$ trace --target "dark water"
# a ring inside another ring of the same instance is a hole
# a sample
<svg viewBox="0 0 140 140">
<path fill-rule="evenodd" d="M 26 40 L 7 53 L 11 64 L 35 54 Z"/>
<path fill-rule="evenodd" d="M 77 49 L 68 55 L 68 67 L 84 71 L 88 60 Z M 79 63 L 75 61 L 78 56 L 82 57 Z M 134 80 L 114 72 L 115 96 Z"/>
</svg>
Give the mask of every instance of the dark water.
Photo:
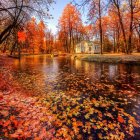
<svg viewBox="0 0 140 140">
<path fill-rule="evenodd" d="M 68 57 L 69 58 L 63 57 L 58 57 L 50 58 L 46 56 L 26 56 L 28 57 L 24 57 L 19 61 L 20 60 L 15 60 L 15 62 L 14 67 L 16 72 L 15 75 L 25 75 L 25 77 L 21 77 L 24 78 L 29 78 L 27 77 L 26 76 L 31 76 L 31 77 L 36 75 L 37 81 L 39 77 L 40 82 L 49 82 L 53 82 L 56 80 L 58 83 L 69 75 L 73 75 L 81 78 L 88 79 L 92 82 L 96 83 L 111 84 L 115 85 L 118 89 L 124 88 L 125 89 L 126 84 L 128 84 L 133 87 L 139 92 L 140 92 L 140 65 L 124 64 L 115 64 L 101 63 L 87 62 L 73 59 Z M 129 90 L 128 86 L 126 89 Z M 50 86 L 54 86 L 53 84 Z"/>
<path fill-rule="evenodd" d="M 99 63 L 87 62 L 82 61 L 67 57 L 58 57 L 50 58 L 46 56 L 29 56 L 25 57 L 22 57 L 21 61 L 15 60 L 13 66 L 15 71 L 12 73 L 15 77 L 24 88 L 33 91 L 36 95 L 43 94 L 47 94 L 51 92 L 55 92 L 59 95 L 60 92 L 64 92 L 67 97 L 65 101 L 68 101 L 70 97 L 75 100 L 80 104 L 84 105 L 87 98 L 90 102 L 93 98 L 100 101 L 100 103 L 102 99 L 111 104 L 110 107 L 105 107 L 93 105 L 90 107 L 97 109 L 103 113 L 107 114 L 108 112 L 113 115 L 114 119 L 108 118 L 106 115 L 101 118 L 111 123 L 115 122 L 117 125 L 117 117 L 120 112 L 115 108 L 113 112 L 113 107 L 116 106 L 119 108 L 123 109 L 123 113 L 121 112 L 124 117 L 126 121 L 125 125 L 120 123 L 120 128 L 115 128 L 120 132 L 126 131 L 124 133 L 126 139 L 137 139 L 140 135 L 140 129 L 134 126 L 133 125 L 134 138 L 130 135 L 128 130 L 123 128 L 130 128 L 129 118 L 127 115 L 123 115 L 126 113 L 130 115 L 135 118 L 138 125 L 140 122 L 140 65 L 118 64 Z M 98 134 L 102 132 L 102 136 L 108 136 L 107 130 L 97 129 L 90 129 L 92 135 L 87 132 L 82 132 L 82 128 L 78 127 L 82 138 L 87 139 L 92 136 L 96 139 L 100 139 Z M 101 120 L 95 115 L 90 115 L 90 117 L 85 119 L 83 117 L 85 114 L 83 105 L 80 109 L 80 113 L 78 117 L 73 115 L 70 119 L 74 118 L 81 121 L 85 124 L 93 117 L 98 122 Z M 59 111 L 53 110 L 53 113 L 59 113 L 61 116 L 66 110 L 65 106 L 63 109 L 59 106 L 63 103 L 63 100 L 56 102 L 56 106 Z M 75 109 L 76 105 L 69 104 L 70 109 Z M 109 133 L 115 134 L 116 132 L 108 128 Z M 71 125 L 68 125 L 69 129 L 73 129 Z M 62 125 L 67 125 L 64 121 Z M 57 130 L 61 129 L 57 126 Z M 78 139 L 76 135 L 74 138 Z M 58 119 L 60 119 L 58 115 Z"/>
</svg>

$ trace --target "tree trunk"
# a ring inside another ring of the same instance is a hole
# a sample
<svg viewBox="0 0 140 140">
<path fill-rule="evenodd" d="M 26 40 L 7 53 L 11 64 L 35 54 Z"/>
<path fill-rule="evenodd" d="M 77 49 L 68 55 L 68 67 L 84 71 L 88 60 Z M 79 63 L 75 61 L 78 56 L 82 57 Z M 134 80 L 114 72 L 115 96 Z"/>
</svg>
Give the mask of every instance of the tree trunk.
<svg viewBox="0 0 140 140">
<path fill-rule="evenodd" d="M 16 41 L 12 47 L 10 54 L 11 56 L 15 50 L 16 46 Z"/>
<path fill-rule="evenodd" d="M 103 54 L 103 35 L 102 26 L 102 22 L 101 9 L 101 0 L 99 0 L 99 26 L 100 34 L 100 38 L 101 52 L 99 53 Z"/>
<path fill-rule="evenodd" d="M 133 21 L 134 17 L 133 4 L 133 0 L 130 0 L 130 8 L 131 10 L 130 15 L 131 13 L 130 22 L 129 33 L 128 46 L 128 51 L 127 49 L 129 55 L 130 53 L 131 55 L 132 49 L 132 41 L 133 27 Z"/>
<path fill-rule="evenodd" d="M 120 10 L 119 2 L 117 1 L 116 3 L 116 0 L 113 0 L 114 3 L 117 9 L 119 20 L 119 21 L 121 28 L 123 36 L 124 44 L 125 49 L 125 53 L 128 53 L 127 43 L 125 31 L 124 26 L 122 19 L 121 13 Z"/>
<path fill-rule="evenodd" d="M 114 29 L 114 33 L 113 37 L 114 35 L 113 40 L 113 51 L 115 54 L 116 50 L 116 46 L 115 48 L 116 44 L 116 39 L 115 38 L 116 36 L 115 31 Z"/>
</svg>

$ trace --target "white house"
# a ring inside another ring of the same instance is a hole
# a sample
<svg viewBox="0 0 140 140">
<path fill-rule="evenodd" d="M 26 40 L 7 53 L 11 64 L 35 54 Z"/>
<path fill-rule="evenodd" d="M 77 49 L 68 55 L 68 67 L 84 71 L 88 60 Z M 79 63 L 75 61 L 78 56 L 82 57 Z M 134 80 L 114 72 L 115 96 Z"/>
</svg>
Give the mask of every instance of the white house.
<svg viewBox="0 0 140 140">
<path fill-rule="evenodd" d="M 96 54 L 100 53 L 100 44 L 98 42 L 90 41 L 81 41 L 81 42 L 77 44 L 75 49 L 75 53 L 91 53 Z"/>
</svg>

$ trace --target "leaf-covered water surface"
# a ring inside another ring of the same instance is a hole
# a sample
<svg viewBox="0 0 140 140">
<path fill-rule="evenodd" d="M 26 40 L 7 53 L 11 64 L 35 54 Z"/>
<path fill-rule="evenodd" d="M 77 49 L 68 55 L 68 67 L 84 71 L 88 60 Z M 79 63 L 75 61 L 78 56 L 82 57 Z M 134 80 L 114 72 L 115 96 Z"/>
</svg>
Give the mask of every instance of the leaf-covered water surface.
<svg viewBox="0 0 140 140">
<path fill-rule="evenodd" d="M 105 139 L 112 140 L 134 139 L 138 140 L 140 136 L 140 66 L 132 65 L 123 65 L 90 63 L 63 57 L 61 58 L 48 58 L 44 56 L 42 57 L 37 56 L 35 57 L 26 57 L 22 58 L 21 62 L 13 61 L 11 64 L 8 72 L 3 71 L 8 66 L 2 66 L 1 73 L 9 74 L 14 83 L 13 94 L 9 94 L 7 89 L 1 88 L 1 103 L 3 106 L 1 113 L 2 120 L 0 130 L 1 128 L 2 133 L 1 137 L 10 138 L 17 138 L 46 139 L 83 140 Z M 0 76 L 4 78 L 4 75 Z"/>
</svg>

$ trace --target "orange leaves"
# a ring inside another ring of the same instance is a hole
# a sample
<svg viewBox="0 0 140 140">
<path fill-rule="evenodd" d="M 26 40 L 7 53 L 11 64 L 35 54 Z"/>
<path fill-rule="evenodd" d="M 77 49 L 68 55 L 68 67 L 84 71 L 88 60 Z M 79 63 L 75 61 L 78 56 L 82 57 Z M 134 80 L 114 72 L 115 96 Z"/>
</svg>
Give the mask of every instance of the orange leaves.
<svg viewBox="0 0 140 140">
<path fill-rule="evenodd" d="M 37 24 L 36 20 L 33 18 L 32 20 L 27 23 L 26 28 L 27 40 L 29 47 L 29 49 L 28 47 L 30 53 L 34 53 L 38 54 L 38 53 L 46 51 L 47 48 L 46 43 L 46 33 L 47 35 L 46 31 L 45 33 L 46 27 L 43 21 L 41 21 Z M 34 52 L 31 52 L 32 51 Z"/>
<path fill-rule="evenodd" d="M 10 134 L 10 137 L 13 138 L 18 138 L 20 136 L 18 134 L 14 133 L 15 134 Z"/>
<path fill-rule="evenodd" d="M 127 121 L 131 124 L 133 124 L 133 126 L 138 128 L 139 126 L 140 128 L 140 125 L 136 122 L 135 118 L 129 115 L 129 121 Z"/>
<path fill-rule="evenodd" d="M 72 38 L 72 34 L 76 36 L 77 35 L 78 37 L 80 33 L 83 34 L 84 34 L 84 28 L 82 22 L 81 15 L 77 8 L 75 8 L 77 7 L 71 4 L 67 4 L 63 11 L 63 12 L 59 20 L 59 39 L 64 41 L 61 41 L 64 43 L 68 39 L 70 40 L 70 44 L 71 44 Z M 70 33 L 70 37 L 69 39 L 69 35 Z M 68 51 L 70 51 L 69 49 Z"/>
<path fill-rule="evenodd" d="M 9 120 L 7 120 L 4 124 L 3 126 L 6 127 L 11 124 L 11 121 Z"/>
<path fill-rule="evenodd" d="M 114 127 L 112 123 L 110 123 L 109 125 L 108 123 L 108 128 L 112 130 L 114 129 Z"/>
<path fill-rule="evenodd" d="M 122 116 L 119 115 L 118 117 L 118 121 L 121 123 L 124 123 L 125 121 Z"/>
<path fill-rule="evenodd" d="M 77 126 L 83 127 L 83 125 L 84 127 L 83 122 L 79 121 L 75 122 L 77 123 Z"/>
<path fill-rule="evenodd" d="M 26 33 L 22 31 L 20 32 L 19 30 L 18 35 L 18 41 L 21 42 L 25 42 L 26 38 Z"/>
<path fill-rule="evenodd" d="M 12 121 L 15 120 L 15 116 L 10 116 L 10 120 Z"/>
<path fill-rule="evenodd" d="M 60 120 L 56 120 L 54 123 L 56 126 L 61 127 L 62 126 L 62 122 Z"/>
<path fill-rule="evenodd" d="M 46 137 L 47 131 L 46 133 L 46 129 L 47 128 L 43 127 L 40 133 L 39 137 L 40 139 L 44 139 Z"/>
</svg>

